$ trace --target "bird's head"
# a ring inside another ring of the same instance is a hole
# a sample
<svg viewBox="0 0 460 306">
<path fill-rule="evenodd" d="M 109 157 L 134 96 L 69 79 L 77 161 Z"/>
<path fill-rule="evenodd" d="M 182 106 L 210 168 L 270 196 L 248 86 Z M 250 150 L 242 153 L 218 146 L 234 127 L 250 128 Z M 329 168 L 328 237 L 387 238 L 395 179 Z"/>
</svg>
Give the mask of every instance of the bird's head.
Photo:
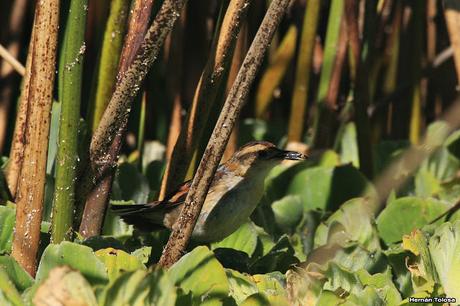
<svg viewBox="0 0 460 306">
<path fill-rule="evenodd" d="M 250 170 L 261 171 L 268 171 L 283 160 L 305 160 L 308 156 L 294 151 L 286 151 L 278 148 L 272 143 L 264 141 L 255 141 L 247 144 L 240 148 L 231 158 L 227 163 L 227 167 L 230 167 L 239 172 L 245 173 Z"/>
</svg>

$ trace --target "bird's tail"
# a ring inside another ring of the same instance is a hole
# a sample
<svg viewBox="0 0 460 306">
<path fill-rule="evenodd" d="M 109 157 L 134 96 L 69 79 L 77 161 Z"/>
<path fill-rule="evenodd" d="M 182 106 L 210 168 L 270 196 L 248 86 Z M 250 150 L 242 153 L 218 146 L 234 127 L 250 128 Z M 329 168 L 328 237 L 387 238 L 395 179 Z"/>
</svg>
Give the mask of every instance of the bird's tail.
<svg viewBox="0 0 460 306">
<path fill-rule="evenodd" d="M 111 205 L 111 209 L 114 213 L 118 215 L 127 223 L 133 225 L 140 230 L 148 232 L 163 229 L 166 227 L 163 225 L 164 213 L 160 210 L 154 209 L 159 203 L 153 202 L 155 203 L 141 204 L 117 204 Z"/>
</svg>

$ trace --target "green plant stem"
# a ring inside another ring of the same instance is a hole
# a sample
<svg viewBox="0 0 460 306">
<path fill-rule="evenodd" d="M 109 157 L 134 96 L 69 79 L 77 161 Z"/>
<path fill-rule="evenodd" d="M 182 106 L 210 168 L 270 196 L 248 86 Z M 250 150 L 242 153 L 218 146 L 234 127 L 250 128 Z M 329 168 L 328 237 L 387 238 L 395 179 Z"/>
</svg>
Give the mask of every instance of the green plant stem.
<svg viewBox="0 0 460 306">
<path fill-rule="evenodd" d="M 319 15 L 320 1 L 318 0 L 308 0 L 304 17 L 299 52 L 297 62 L 294 88 L 289 122 L 288 137 L 288 141 L 293 141 L 300 142 L 301 140 L 304 126 L 306 109 L 307 105 L 309 84 L 311 72 L 314 46 Z"/>
<path fill-rule="evenodd" d="M 61 50 L 59 70 L 59 100 L 62 105 L 61 110 L 56 168 L 56 178 L 53 204 L 53 208 L 51 232 L 51 242 L 58 243 L 64 240 L 70 240 L 72 237 L 72 229 L 73 215 L 75 203 L 75 183 L 77 179 L 77 168 L 79 159 L 78 154 L 78 128 L 80 116 L 81 91 L 83 62 L 84 54 L 86 47 L 84 39 L 86 23 L 88 0 L 71 0 L 69 10 L 63 41 L 63 46 Z"/>
<path fill-rule="evenodd" d="M 330 7 L 324 52 L 323 62 L 321 72 L 317 97 L 317 112 L 314 121 L 314 128 L 313 143 L 315 147 L 325 147 L 329 146 L 332 138 L 330 134 L 333 129 L 330 125 L 332 124 L 332 116 L 331 112 L 335 109 L 329 109 L 332 103 L 327 103 L 328 92 L 331 85 L 340 39 L 340 33 L 344 8 L 344 1 L 338 0 L 333 0 Z"/>
<path fill-rule="evenodd" d="M 123 43 L 131 0 L 113 0 L 111 3 L 110 13 L 108 18 L 103 40 L 99 64 L 96 70 L 97 81 L 96 82 L 94 96 L 90 110 L 90 122 L 91 130 L 95 131 L 100 121 L 110 99 L 115 85 Z"/>
<path fill-rule="evenodd" d="M 173 264 L 182 256 L 190 238 L 216 170 L 222 157 L 236 120 L 249 93 L 250 87 L 255 79 L 256 73 L 262 62 L 264 56 L 273 36 L 274 32 L 282 18 L 290 0 L 273 0 L 270 5 L 267 12 L 246 56 L 241 68 L 224 104 L 223 108 L 212 134 L 189 191 L 183 209 L 159 261 L 159 265 L 165 267 L 169 267 Z"/>
</svg>

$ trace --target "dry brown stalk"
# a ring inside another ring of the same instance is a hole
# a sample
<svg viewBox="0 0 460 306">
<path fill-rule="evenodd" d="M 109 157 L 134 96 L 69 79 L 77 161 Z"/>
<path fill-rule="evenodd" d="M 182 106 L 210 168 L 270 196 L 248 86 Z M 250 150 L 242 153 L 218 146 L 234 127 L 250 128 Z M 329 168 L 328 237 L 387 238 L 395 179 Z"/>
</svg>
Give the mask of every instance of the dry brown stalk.
<svg viewBox="0 0 460 306">
<path fill-rule="evenodd" d="M 23 148 L 23 160 L 20 168 L 16 199 L 16 223 L 12 249 L 12 255 L 18 262 L 30 275 L 34 276 L 36 271 L 36 258 L 38 250 L 44 195 L 46 166 L 52 97 L 55 74 L 55 66 L 59 16 L 59 0 L 43 0 L 36 4 L 33 32 L 29 49 L 28 62 L 23 93 L 21 100 L 21 107 L 25 110 L 23 114 L 24 120 L 18 122 L 24 125 L 21 130 L 19 140 Z"/>
<path fill-rule="evenodd" d="M 23 86 L 16 118 L 12 144 L 8 164 L 6 170 L 6 179 L 8 187 L 14 200 L 17 188 L 19 174 L 23 160 L 24 146 L 24 131 L 26 123 L 26 115 L 28 103 L 22 101 L 27 101 L 28 99 L 30 80 L 30 73 L 27 73 L 23 78 Z M 31 51 L 33 47 L 34 40 L 32 38 L 29 45 L 29 52 L 26 64 L 26 71 L 31 71 Z M 0 124 L 6 124 L 8 121 L 0 121 Z M 32 29 L 31 37 L 34 37 L 34 29 Z M 19 9 L 25 9 L 23 7 Z"/>
<path fill-rule="evenodd" d="M 221 26 L 218 40 L 211 54 L 197 86 L 192 104 L 185 120 L 166 170 L 162 183 L 160 194 L 160 199 L 173 190 L 184 181 L 188 169 L 194 153 L 198 146 L 209 117 L 210 110 L 224 84 L 225 74 L 231 64 L 231 60 L 237 37 L 246 14 L 249 4 L 249 0 L 235 0 L 230 2 Z"/>
<path fill-rule="evenodd" d="M 110 167 L 110 165 L 116 165 L 124 134 L 126 130 L 127 117 L 119 127 L 118 132 L 110 137 L 114 137 L 106 154 L 105 164 L 100 166 L 104 169 L 99 173 L 103 176 L 97 177 L 96 185 L 90 191 L 86 200 L 85 207 L 79 230 L 84 237 L 88 237 L 98 235 L 101 230 L 113 179 L 115 167 Z M 121 55 L 117 78 L 117 89 L 123 81 L 124 76 L 133 62 L 142 42 L 145 33 L 146 33 L 150 16 L 152 10 L 153 0 L 138 0 L 135 1 L 130 15 L 128 29 Z M 100 171 L 92 164 L 93 170 Z"/>
<path fill-rule="evenodd" d="M 223 154 L 236 120 L 247 97 L 251 86 L 255 78 L 257 71 L 261 64 L 266 51 L 271 41 L 276 28 L 281 20 L 290 1 L 288 0 L 273 0 L 270 5 L 267 12 L 246 56 L 238 75 L 226 100 L 221 113 L 212 134 L 202 159 L 198 168 L 185 202 L 184 207 L 165 248 L 159 262 L 159 266 L 169 267 L 173 264 L 182 256 L 190 238 L 204 201 L 216 170 Z"/>
</svg>

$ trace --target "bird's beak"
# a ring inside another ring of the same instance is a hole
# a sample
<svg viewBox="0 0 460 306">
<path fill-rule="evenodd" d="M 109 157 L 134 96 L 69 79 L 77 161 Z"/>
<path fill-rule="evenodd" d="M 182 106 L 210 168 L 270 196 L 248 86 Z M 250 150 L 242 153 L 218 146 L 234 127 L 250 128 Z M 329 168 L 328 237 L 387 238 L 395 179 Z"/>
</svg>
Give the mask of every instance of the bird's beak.
<svg viewBox="0 0 460 306">
<path fill-rule="evenodd" d="M 290 160 L 305 160 L 309 157 L 305 155 L 294 151 L 282 151 L 282 155 L 283 159 Z"/>
</svg>

